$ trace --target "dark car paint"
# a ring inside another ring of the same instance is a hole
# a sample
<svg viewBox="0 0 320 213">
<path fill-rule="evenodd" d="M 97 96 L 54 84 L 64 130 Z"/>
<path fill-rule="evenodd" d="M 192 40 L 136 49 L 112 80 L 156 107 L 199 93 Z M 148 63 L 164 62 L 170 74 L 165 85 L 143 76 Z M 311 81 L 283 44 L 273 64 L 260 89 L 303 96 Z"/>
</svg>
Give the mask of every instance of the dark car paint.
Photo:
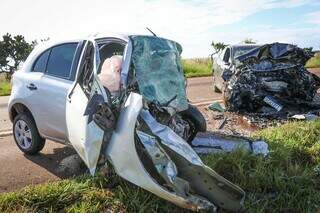
<svg viewBox="0 0 320 213">
<path fill-rule="evenodd" d="M 252 49 L 253 49 L 260 46 L 261 45 L 232 45 L 228 46 L 223 50 L 217 53 L 216 54 L 213 58 L 212 62 L 213 62 L 213 78 L 214 85 L 213 85 L 216 92 L 221 91 L 219 92 L 223 92 L 225 81 L 222 76 L 223 71 L 227 69 L 231 70 L 234 69 L 235 63 L 235 49 L 237 48 L 248 47 L 252 47 Z"/>
</svg>

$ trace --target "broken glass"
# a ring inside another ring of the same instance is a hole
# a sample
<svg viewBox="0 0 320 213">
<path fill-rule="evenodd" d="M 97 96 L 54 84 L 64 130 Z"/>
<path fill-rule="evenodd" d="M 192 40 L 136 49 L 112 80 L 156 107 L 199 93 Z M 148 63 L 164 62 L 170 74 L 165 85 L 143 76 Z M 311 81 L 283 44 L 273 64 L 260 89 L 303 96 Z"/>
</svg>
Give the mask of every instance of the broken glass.
<svg viewBox="0 0 320 213">
<path fill-rule="evenodd" d="M 130 36 L 133 45 L 131 62 L 134 68 L 136 80 L 137 80 L 140 92 L 144 99 L 148 101 L 164 107 L 170 107 L 180 111 L 186 110 L 188 107 L 185 88 L 185 78 L 184 78 L 180 55 L 181 51 L 181 46 L 176 42 L 153 36 Z"/>
</svg>

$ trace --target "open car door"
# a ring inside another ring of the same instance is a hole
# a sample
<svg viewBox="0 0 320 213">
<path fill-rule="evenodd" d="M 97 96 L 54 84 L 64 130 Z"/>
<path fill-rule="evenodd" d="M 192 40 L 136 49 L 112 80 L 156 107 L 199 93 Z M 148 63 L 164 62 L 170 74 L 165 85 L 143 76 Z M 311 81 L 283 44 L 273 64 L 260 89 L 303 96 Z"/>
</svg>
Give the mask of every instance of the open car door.
<svg viewBox="0 0 320 213">
<path fill-rule="evenodd" d="M 97 75 L 98 59 L 99 57 L 93 41 L 86 41 L 80 60 L 77 78 L 73 87 L 68 93 L 66 107 L 66 119 L 68 138 L 69 142 L 70 142 L 89 169 L 91 174 L 94 174 L 100 153 L 104 132 L 93 120 L 93 114 L 97 105 L 107 101 L 107 97 L 104 89 L 98 81 Z"/>
</svg>

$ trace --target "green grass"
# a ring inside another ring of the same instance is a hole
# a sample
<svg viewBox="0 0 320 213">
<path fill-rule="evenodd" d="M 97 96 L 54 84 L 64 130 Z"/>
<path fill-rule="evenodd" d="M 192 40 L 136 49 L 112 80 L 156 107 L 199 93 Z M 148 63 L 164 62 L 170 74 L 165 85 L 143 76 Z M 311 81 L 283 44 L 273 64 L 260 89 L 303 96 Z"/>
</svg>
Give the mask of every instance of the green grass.
<svg viewBox="0 0 320 213">
<path fill-rule="evenodd" d="M 193 59 L 183 59 L 182 62 L 184 72 L 186 77 L 196 77 L 211 76 L 212 74 L 212 67 L 211 63 L 210 58 L 195 58 Z"/>
<path fill-rule="evenodd" d="M 100 177 L 81 176 L 74 179 L 60 181 L 34 186 L 27 187 L 19 191 L 0 194 L 0 212 L 151 212 L 166 212 L 170 211 L 177 212 L 181 212 L 181 209 L 160 199 L 152 194 L 127 182 L 122 180 L 118 177 L 115 177 L 110 180 Z M 111 185 L 115 182 L 119 183 L 113 187 Z"/>
<path fill-rule="evenodd" d="M 0 96 L 10 95 L 11 91 L 11 87 L 10 82 L 5 80 L 1 80 L 0 83 Z"/>
<path fill-rule="evenodd" d="M 260 137 L 268 141 L 271 151 L 268 157 L 256 156 L 241 150 L 233 153 L 213 155 L 202 157 L 205 163 L 222 175 L 243 188 L 246 192 L 245 208 L 247 212 L 315 212 L 320 210 L 320 120 L 313 122 L 299 122 L 289 123 L 279 127 L 269 128 L 256 133 L 255 137 Z M 28 187 L 16 192 L 0 194 L 0 212 L 10 212 L 14 211 L 25 212 L 103 212 L 108 209 L 112 212 L 182 212 L 183 210 L 139 188 L 116 177 L 105 179 L 101 177 L 92 178 L 88 176 L 78 177 L 78 178 Z"/>
<path fill-rule="evenodd" d="M 205 157 L 204 161 L 222 175 L 233 182 L 239 185 L 246 191 L 247 195 L 245 205 L 248 212 L 315 212 L 320 210 L 320 120 L 313 122 L 299 122 L 289 123 L 279 127 L 269 128 L 256 133 L 256 137 L 260 137 L 267 141 L 271 150 L 270 156 L 266 158 L 251 155 L 245 152 L 241 151 L 226 155 L 226 154 Z"/>
<path fill-rule="evenodd" d="M 320 68 L 320 53 L 317 54 L 306 63 L 306 67 L 309 68 Z"/>
</svg>

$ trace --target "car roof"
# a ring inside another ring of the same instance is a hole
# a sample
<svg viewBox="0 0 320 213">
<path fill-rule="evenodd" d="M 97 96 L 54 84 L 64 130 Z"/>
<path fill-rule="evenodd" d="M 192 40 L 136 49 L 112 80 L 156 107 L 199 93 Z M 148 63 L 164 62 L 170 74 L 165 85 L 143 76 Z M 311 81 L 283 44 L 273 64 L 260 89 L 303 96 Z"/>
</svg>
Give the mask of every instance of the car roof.
<svg viewBox="0 0 320 213">
<path fill-rule="evenodd" d="M 58 45 L 64 43 L 73 42 L 77 42 L 89 39 L 95 39 L 112 38 L 116 38 L 121 39 L 125 41 L 128 41 L 130 35 L 135 35 L 137 34 L 127 33 L 116 33 L 110 32 L 108 33 L 96 33 L 81 37 L 71 37 L 63 39 L 51 39 L 47 41 L 42 42 L 37 45 L 37 49 L 39 45 L 39 47 L 48 48 L 52 46 Z"/>
<path fill-rule="evenodd" d="M 70 37 L 65 39 L 49 39 L 51 40 L 41 42 L 35 46 L 35 47 L 27 59 L 24 64 L 26 66 L 30 66 L 30 62 L 32 62 L 42 53 L 46 50 L 54 46 L 59 45 L 64 43 L 68 43 L 79 42 L 85 40 L 91 39 L 97 40 L 95 39 L 112 38 L 117 38 L 123 40 L 127 42 L 129 40 L 129 36 L 132 35 L 136 35 L 138 34 L 130 33 L 118 33 L 108 32 L 106 33 L 97 33 L 81 37 L 74 38 Z"/>
<path fill-rule="evenodd" d="M 237 44 L 233 45 L 228 46 L 234 48 L 249 47 L 258 47 L 263 45 L 260 44 Z"/>
</svg>

